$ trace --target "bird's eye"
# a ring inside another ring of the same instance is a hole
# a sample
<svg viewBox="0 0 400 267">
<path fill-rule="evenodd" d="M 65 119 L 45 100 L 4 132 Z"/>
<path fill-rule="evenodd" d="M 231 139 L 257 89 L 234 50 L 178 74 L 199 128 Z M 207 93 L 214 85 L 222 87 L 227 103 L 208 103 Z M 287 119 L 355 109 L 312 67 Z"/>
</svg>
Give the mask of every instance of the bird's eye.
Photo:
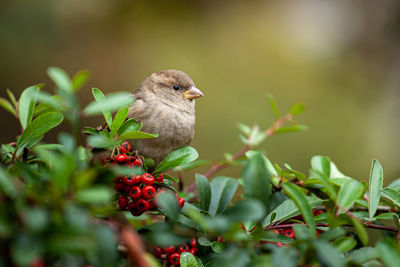
<svg viewBox="0 0 400 267">
<path fill-rule="evenodd" d="M 173 89 L 175 90 L 179 90 L 180 89 L 179 85 L 173 85 Z"/>
</svg>

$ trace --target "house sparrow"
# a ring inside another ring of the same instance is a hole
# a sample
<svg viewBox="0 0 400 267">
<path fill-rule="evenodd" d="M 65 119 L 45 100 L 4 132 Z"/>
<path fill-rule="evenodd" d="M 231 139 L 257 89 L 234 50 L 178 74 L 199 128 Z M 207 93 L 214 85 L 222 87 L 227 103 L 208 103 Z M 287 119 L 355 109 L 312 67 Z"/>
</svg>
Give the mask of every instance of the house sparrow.
<svg viewBox="0 0 400 267">
<path fill-rule="evenodd" d="M 134 104 L 129 108 L 128 118 L 133 118 L 143 124 L 142 131 L 150 133 L 157 133 L 159 136 L 153 139 L 136 139 L 132 141 L 133 148 L 138 151 L 141 156 L 152 158 L 157 164 L 172 151 L 180 147 L 185 146 L 190 144 L 194 136 L 195 120 L 195 99 L 203 96 L 203 92 L 196 88 L 190 77 L 182 71 L 174 70 L 165 70 L 154 73 L 147 77 L 133 93 L 135 100 Z"/>
</svg>

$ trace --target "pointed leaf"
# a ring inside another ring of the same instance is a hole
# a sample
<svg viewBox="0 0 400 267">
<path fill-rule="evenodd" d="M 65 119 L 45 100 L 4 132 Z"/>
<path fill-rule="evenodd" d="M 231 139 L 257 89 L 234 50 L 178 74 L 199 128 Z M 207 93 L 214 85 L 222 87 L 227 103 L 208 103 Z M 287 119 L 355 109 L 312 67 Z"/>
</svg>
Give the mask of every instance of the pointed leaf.
<svg viewBox="0 0 400 267">
<path fill-rule="evenodd" d="M 156 173 L 164 171 L 178 166 L 184 164 L 191 162 L 197 159 L 198 157 L 198 152 L 192 147 L 187 146 L 175 150 L 170 153 L 159 163 L 154 172 Z"/>
<path fill-rule="evenodd" d="M 124 134 L 125 133 L 133 131 L 139 131 L 142 127 L 142 123 L 138 122 L 132 118 L 130 118 L 126 120 L 119 129 L 118 132 L 118 134 L 119 136 Z"/>
<path fill-rule="evenodd" d="M 18 107 L 17 106 L 17 102 L 16 99 L 14 95 L 10 89 L 6 89 L 7 94 L 14 108 Z"/>
<path fill-rule="evenodd" d="M 55 127 L 61 123 L 63 119 L 63 117 L 60 113 L 56 112 L 48 112 L 38 117 L 30 123 L 21 136 L 18 140 L 17 145 L 18 149 L 19 148 L 23 147 L 33 140 L 39 138 L 51 129 Z"/>
<path fill-rule="evenodd" d="M 84 110 L 84 114 L 89 116 L 90 115 L 95 115 L 100 114 L 106 112 L 110 112 L 118 109 L 123 107 L 131 105 L 133 103 L 134 99 L 133 95 L 128 93 L 122 92 L 118 92 L 120 93 L 115 93 L 109 94 L 98 100 L 92 102 L 87 105 Z M 93 93 L 98 92 L 93 89 Z"/>
<path fill-rule="evenodd" d="M 180 257 L 180 266 L 183 267 L 196 267 L 200 266 L 197 262 L 195 256 L 188 252 L 183 252 Z"/>
<path fill-rule="evenodd" d="M 397 190 L 388 187 L 382 190 L 382 196 L 386 199 L 390 200 L 391 202 L 399 207 L 400 207 L 400 192 Z"/>
<path fill-rule="evenodd" d="M 267 98 L 271 108 L 274 114 L 276 119 L 280 118 L 280 114 L 278 109 L 277 104 L 275 100 L 271 94 L 267 94 Z"/>
<path fill-rule="evenodd" d="M 211 197 L 211 188 L 207 178 L 205 176 L 198 174 L 196 174 L 196 185 L 199 197 L 200 206 L 201 210 L 208 211 L 210 203 Z"/>
<path fill-rule="evenodd" d="M 138 131 L 131 131 L 123 134 L 118 137 L 120 140 L 137 139 L 150 139 L 158 137 L 158 134 L 154 134 Z"/>
<path fill-rule="evenodd" d="M 49 68 L 48 68 L 47 72 L 49 76 L 54 82 L 56 84 L 57 88 L 64 92 L 71 93 L 73 89 L 71 80 L 69 76 L 65 71 L 60 68 L 56 67 L 51 67 Z"/>
<path fill-rule="evenodd" d="M 283 126 L 277 129 L 274 133 L 277 134 L 287 133 L 296 132 L 300 132 L 305 131 L 309 128 L 305 125 L 293 125 L 291 126 Z"/>
<path fill-rule="evenodd" d="M 238 187 L 238 183 L 235 179 L 227 177 L 220 176 L 213 179 L 211 183 L 211 199 L 209 209 L 209 214 L 214 216 L 220 213 L 227 207 L 229 203 L 232 199 Z"/>
<path fill-rule="evenodd" d="M 391 267 L 397 267 L 400 261 L 400 251 L 399 246 L 395 239 L 393 239 L 385 238 L 385 239 L 381 241 L 377 244 L 376 249 L 380 257 L 386 266 Z"/>
<path fill-rule="evenodd" d="M 4 108 L 5 110 L 9 112 L 15 116 L 16 114 L 16 112 L 13 106 L 8 100 L 1 97 L 0 98 L 0 106 Z"/>
<path fill-rule="evenodd" d="M 19 118 L 22 128 L 25 129 L 31 121 L 33 116 L 34 107 L 36 102 L 36 95 L 39 90 L 39 88 L 37 85 L 29 87 L 23 91 L 20 97 L 18 105 L 19 109 Z"/>
<path fill-rule="evenodd" d="M 114 117 L 111 128 L 110 135 L 113 136 L 115 135 L 120 128 L 121 126 L 124 122 L 128 114 L 129 109 L 127 108 L 129 107 L 123 107 L 118 111 Z"/>
<path fill-rule="evenodd" d="M 93 88 L 92 91 L 92 93 L 96 101 L 103 101 L 105 100 L 105 96 L 103 92 L 97 88 Z M 102 110 L 102 113 L 105 119 L 108 126 L 111 127 L 112 125 L 112 118 L 111 111 L 109 110 Z"/>
<path fill-rule="evenodd" d="M 297 103 L 293 105 L 290 110 L 290 114 L 294 116 L 295 115 L 297 115 L 303 113 L 306 107 L 304 107 L 306 106 L 300 103 Z"/>
<path fill-rule="evenodd" d="M 90 72 L 86 70 L 82 70 L 77 73 L 76 73 L 72 79 L 72 83 L 74 91 L 76 91 L 80 89 L 90 78 Z"/>
<path fill-rule="evenodd" d="M 378 160 L 373 160 L 372 163 L 369 180 L 369 200 L 368 204 L 369 216 L 372 219 L 378 207 L 383 183 L 383 171 L 381 165 Z"/>
<path fill-rule="evenodd" d="M 342 213 L 348 210 L 354 203 L 357 199 L 361 197 L 364 192 L 364 185 L 356 180 L 352 179 L 343 184 L 340 190 L 339 191 L 337 198 L 337 206 L 339 206 L 339 213 Z"/>
<path fill-rule="evenodd" d="M 311 206 L 307 200 L 306 195 L 295 185 L 289 182 L 287 182 L 283 184 L 283 188 L 285 192 L 295 203 L 301 212 L 305 221 L 308 225 L 310 229 L 312 236 L 315 237 L 315 234 L 316 228 Z"/>
<path fill-rule="evenodd" d="M 328 157 L 320 156 L 314 156 L 311 160 L 311 165 L 312 169 L 317 170 L 327 177 L 332 177 L 330 176 L 331 170 L 331 163 Z"/>
</svg>

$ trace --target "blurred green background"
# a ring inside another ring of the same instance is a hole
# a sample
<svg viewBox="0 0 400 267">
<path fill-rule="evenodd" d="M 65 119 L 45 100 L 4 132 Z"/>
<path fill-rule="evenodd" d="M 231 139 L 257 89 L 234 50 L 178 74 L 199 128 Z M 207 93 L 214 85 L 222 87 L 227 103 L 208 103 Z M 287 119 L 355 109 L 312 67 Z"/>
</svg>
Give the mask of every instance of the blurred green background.
<svg viewBox="0 0 400 267">
<path fill-rule="evenodd" d="M 400 1 L 392 0 L 371 2 L 357 1 L 195 1 L 63 0 L 53 1 L 49 0 L 29 1 L 0 1 L 0 95 L 4 97 L 6 87 L 18 94 L 27 86 L 40 82 L 47 83 L 45 90 L 51 91 L 53 86 L 46 75 L 47 66 L 59 66 L 72 74 L 81 69 L 89 69 L 93 75 L 89 84 L 80 91 L 81 103 L 86 104 L 92 99 L 91 87 L 97 87 L 106 92 L 133 90 L 150 73 L 163 69 L 176 68 L 188 73 L 206 96 L 197 101 L 197 121 L 195 138 L 192 144 L 200 153 L 202 159 L 221 160 L 224 152 L 234 153 L 242 146 L 239 140 L 236 123 L 259 124 L 264 128 L 272 123 L 273 117 L 266 100 L 266 92 L 272 93 L 284 113 L 295 101 L 307 104 L 307 111 L 297 119 L 310 127 L 308 132 L 271 137 L 262 146 L 271 160 L 282 165 L 286 162 L 296 169 L 308 171 L 310 158 L 315 154 L 328 155 L 346 175 L 363 180 L 368 178 L 371 160 L 377 157 L 384 167 L 386 183 L 400 176 L 399 158 L 400 154 Z M 2 109 L 0 114 L 3 127 L 0 134 L 1 143 L 13 141 L 19 130 L 16 120 Z M 97 126 L 101 122 L 100 118 L 85 119 L 85 125 Z M 226 173 L 239 176 L 235 169 Z M 55 132 L 48 140 L 54 140 Z"/>
</svg>

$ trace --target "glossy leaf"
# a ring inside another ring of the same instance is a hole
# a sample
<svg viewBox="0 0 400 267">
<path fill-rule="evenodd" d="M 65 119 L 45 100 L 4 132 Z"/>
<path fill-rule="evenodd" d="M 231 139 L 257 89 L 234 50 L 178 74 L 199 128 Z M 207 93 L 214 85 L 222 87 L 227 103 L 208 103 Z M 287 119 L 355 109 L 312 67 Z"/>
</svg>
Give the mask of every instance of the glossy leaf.
<svg viewBox="0 0 400 267">
<path fill-rule="evenodd" d="M 48 68 L 47 72 L 49 76 L 54 82 L 56 84 L 57 88 L 64 92 L 71 93 L 73 89 L 72 83 L 70 78 L 68 74 L 63 70 L 57 67 L 51 67 L 49 68 Z"/>
<path fill-rule="evenodd" d="M 331 172 L 331 163 L 328 157 L 320 156 L 313 156 L 311 160 L 311 165 L 312 169 L 316 170 L 323 174 L 326 177 L 332 177 L 330 176 Z"/>
<path fill-rule="evenodd" d="M 92 91 L 92 93 L 96 101 L 103 101 L 105 100 L 105 96 L 103 92 L 97 88 L 93 88 Z M 102 110 L 102 113 L 105 119 L 108 126 L 111 127 L 112 125 L 112 115 L 110 110 Z"/>
<path fill-rule="evenodd" d="M 209 214 L 214 216 L 220 213 L 227 207 L 229 203 L 232 199 L 238 187 L 238 183 L 235 179 L 227 177 L 220 176 L 213 179 L 211 183 L 211 197 L 209 209 Z"/>
<path fill-rule="evenodd" d="M 276 172 L 272 164 L 265 156 L 258 152 L 250 151 L 245 154 L 248 158 L 245 164 L 242 171 L 242 177 L 244 182 L 244 186 L 245 194 L 247 198 L 251 198 L 259 200 L 267 209 L 272 193 L 272 185 L 270 181 L 271 177 L 276 176 Z"/>
<path fill-rule="evenodd" d="M 175 168 L 174 171 L 183 171 L 192 169 L 209 164 L 210 164 L 211 161 L 207 160 L 197 160 L 195 161 L 181 165 Z"/>
<path fill-rule="evenodd" d="M 315 233 L 316 229 L 314 218 L 312 211 L 312 209 L 307 199 L 305 194 L 295 185 L 291 183 L 287 182 L 282 185 L 285 192 L 295 203 L 301 212 L 305 221 L 308 225 L 310 229 L 312 236 L 315 237 Z"/>
<path fill-rule="evenodd" d="M 5 110 L 9 112 L 15 116 L 16 114 L 16 112 L 13 106 L 8 100 L 1 97 L 0 98 L 0 106 L 4 108 Z"/>
<path fill-rule="evenodd" d="M 196 186 L 198 193 L 201 211 L 202 210 L 208 211 L 211 199 L 211 188 L 207 178 L 205 176 L 198 174 L 196 174 Z"/>
<path fill-rule="evenodd" d="M 198 157 L 198 153 L 193 147 L 185 146 L 187 147 L 182 147 L 175 150 L 170 153 L 159 163 L 154 172 L 156 173 L 164 171 L 178 166 L 184 164 L 191 162 L 197 159 Z"/>
<path fill-rule="evenodd" d="M 150 139 L 158 137 L 158 134 L 154 134 L 138 131 L 131 131 L 123 134 L 118 137 L 121 140 L 138 139 Z"/>
<path fill-rule="evenodd" d="M 17 147 L 23 147 L 33 140 L 39 138 L 47 132 L 61 123 L 64 117 L 59 113 L 55 112 L 48 112 L 38 117 L 30 123 L 21 136 L 17 142 Z"/>
<path fill-rule="evenodd" d="M 331 183 L 329 178 L 319 171 L 312 169 L 309 176 L 317 180 L 319 184 L 323 185 L 323 187 L 321 190 L 325 192 L 330 198 L 331 200 L 336 201 L 336 197 L 337 197 L 335 188 Z M 312 180 L 310 179 L 306 180 L 308 181 Z"/>
<path fill-rule="evenodd" d="M 22 128 L 25 129 L 31 121 L 33 116 L 34 108 L 36 101 L 36 95 L 39 90 L 39 86 L 31 86 L 24 90 L 21 95 L 19 101 L 18 105 L 19 109 L 19 118 Z"/>
<path fill-rule="evenodd" d="M 191 253 L 187 252 L 183 252 L 180 257 L 180 266 L 183 267 L 197 267 L 199 266 L 195 258 Z"/>
<path fill-rule="evenodd" d="M 85 107 L 84 112 L 85 115 L 95 115 L 103 113 L 106 113 L 107 118 L 105 119 L 111 121 L 109 115 L 112 115 L 109 112 L 116 110 L 123 107 L 131 105 L 133 103 L 134 99 L 133 95 L 128 93 L 122 92 L 109 94 L 103 97 L 102 97 L 99 89 L 93 88 L 93 94 L 95 95 L 96 101 L 91 102 L 90 104 Z"/>
<path fill-rule="evenodd" d="M 135 131 L 139 131 L 142 127 L 142 123 L 138 122 L 132 118 L 130 118 L 126 120 L 119 129 L 118 132 L 118 134 L 119 136 L 124 134 L 125 133 Z"/>
<path fill-rule="evenodd" d="M 357 199 L 361 197 L 364 192 L 364 185 L 356 180 L 353 179 L 348 181 L 340 188 L 337 198 L 337 205 L 339 208 L 339 212 L 344 212 L 348 210 L 354 203 Z"/>
<path fill-rule="evenodd" d="M 386 199 L 387 199 L 397 206 L 400 207 L 400 192 L 394 189 L 388 187 L 382 190 L 382 196 Z"/>
<path fill-rule="evenodd" d="M 127 108 L 129 107 L 123 107 L 118 111 L 114 117 L 112 124 L 110 128 L 110 135 L 113 136 L 115 135 L 120 128 L 121 126 L 124 122 L 128 114 L 129 109 Z"/>
<path fill-rule="evenodd" d="M 378 207 L 381 194 L 381 192 L 383 184 L 383 170 L 381 165 L 378 160 L 373 160 L 372 163 L 369 180 L 369 200 L 368 204 L 369 216 L 372 219 L 375 214 Z"/>
<path fill-rule="evenodd" d="M 177 220 L 178 218 L 179 213 L 177 204 L 175 196 L 171 193 L 167 192 L 157 195 L 155 200 L 157 204 L 165 213 L 168 217 L 174 220 Z"/>
</svg>

